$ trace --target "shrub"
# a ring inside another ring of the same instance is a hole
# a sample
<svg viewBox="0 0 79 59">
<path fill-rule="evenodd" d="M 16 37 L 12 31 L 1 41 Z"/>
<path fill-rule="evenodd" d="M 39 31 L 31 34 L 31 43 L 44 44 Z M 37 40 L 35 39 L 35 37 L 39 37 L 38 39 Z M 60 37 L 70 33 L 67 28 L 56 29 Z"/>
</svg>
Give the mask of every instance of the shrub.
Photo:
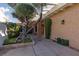
<svg viewBox="0 0 79 59">
<path fill-rule="evenodd" d="M 46 18 L 45 21 L 45 37 L 48 39 L 50 39 L 51 31 L 51 25 L 52 23 L 50 18 Z"/>
<path fill-rule="evenodd" d="M 23 41 L 23 43 L 32 42 L 32 39 L 30 38 L 26 39 Z"/>
<path fill-rule="evenodd" d="M 32 42 L 31 38 L 29 38 L 25 39 L 20 42 L 16 42 L 16 38 L 7 38 L 6 40 L 5 38 L 3 45 L 14 44 L 19 43 L 23 43 Z"/>
<path fill-rule="evenodd" d="M 14 44 L 16 43 L 16 38 L 7 38 L 6 40 L 5 38 L 3 45 Z"/>
<path fill-rule="evenodd" d="M 64 43 L 65 46 L 69 46 L 69 40 L 65 40 Z"/>
<path fill-rule="evenodd" d="M 66 40 L 62 39 L 61 40 L 61 44 L 64 45 L 64 41 Z"/>
<path fill-rule="evenodd" d="M 57 39 L 57 43 L 61 44 L 62 40 L 59 36 Z"/>
<path fill-rule="evenodd" d="M 8 22 L 7 27 L 8 38 L 13 38 L 18 36 L 20 31 L 20 25 L 19 25 L 15 23 L 9 23 Z"/>
<path fill-rule="evenodd" d="M 69 40 L 63 39 L 62 40 L 59 36 L 57 39 L 57 43 L 58 43 L 65 46 L 69 46 Z"/>
</svg>

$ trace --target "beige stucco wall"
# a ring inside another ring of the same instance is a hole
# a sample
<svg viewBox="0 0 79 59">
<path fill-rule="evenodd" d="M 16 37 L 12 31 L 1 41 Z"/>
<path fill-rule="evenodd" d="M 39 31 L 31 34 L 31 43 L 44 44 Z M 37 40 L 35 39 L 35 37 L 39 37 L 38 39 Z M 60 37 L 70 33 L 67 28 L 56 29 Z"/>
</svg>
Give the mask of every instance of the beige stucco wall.
<svg viewBox="0 0 79 59">
<path fill-rule="evenodd" d="M 64 10 L 63 11 L 51 16 L 52 22 L 52 24 L 51 31 L 52 29 L 51 34 L 51 39 L 56 40 L 55 38 L 60 37 L 66 39 L 70 40 L 69 41 L 70 46 L 75 48 L 78 49 L 79 49 L 79 4 L 78 4 L 71 6 L 71 7 Z M 65 20 L 65 24 L 61 24 L 61 20 Z"/>
</svg>

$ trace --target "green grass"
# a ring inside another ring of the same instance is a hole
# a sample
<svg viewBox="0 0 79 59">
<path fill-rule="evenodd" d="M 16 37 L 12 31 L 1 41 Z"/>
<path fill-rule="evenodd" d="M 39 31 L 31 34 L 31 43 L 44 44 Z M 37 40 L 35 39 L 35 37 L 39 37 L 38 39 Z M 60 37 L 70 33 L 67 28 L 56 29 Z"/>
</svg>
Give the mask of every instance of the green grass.
<svg viewBox="0 0 79 59">
<path fill-rule="evenodd" d="M 3 45 L 14 44 L 18 43 L 16 42 L 16 38 L 8 38 L 6 39 L 5 40 Z M 24 40 L 21 42 L 19 43 L 23 43 L 32 42 L 31 38 L 27 38 L 29 39 Z"/>
</svg>

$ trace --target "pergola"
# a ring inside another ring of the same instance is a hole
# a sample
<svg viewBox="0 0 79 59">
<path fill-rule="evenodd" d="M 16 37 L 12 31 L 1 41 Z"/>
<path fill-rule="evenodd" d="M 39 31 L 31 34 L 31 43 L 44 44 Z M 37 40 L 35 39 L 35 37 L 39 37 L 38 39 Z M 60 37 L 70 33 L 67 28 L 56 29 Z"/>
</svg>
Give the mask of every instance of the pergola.
<svg viewBox="0 0 79 59">
<path fill-rule="evenodd" d="M 42 19 L 43 19 L 53 12 L 57 13 L 55 11 L 59 9 L 65 5 L 67 4 L 65 3 L 46 3 L 46 6 L 43 6 L 43 13 L 42 11 L 43 16 L 42 14 Z M 32 20 L 38 20 L 39 16 L 40 15 L 36 15 Z"/>
<path fill-rule="evenodd" d="M 48 12 L 53 8 L 59 4 L 60 3 L 46 3 L 46 6 L 43 6 L 43 10 L 42 13 L 44 18 L 44 15 L 48 14 L 46 13 Z M 39 16 L 40 15 L 36 15 L 32 20 L 38 20 Z"/>
<path fill-rule="evenodd" d="M 41 13 L 45 14 L 51 9 L 57 5 L 59 4 L 57 3 L 46 3 L 46 6 L 43 7 L 43 12 Z"/>
<path fill-rule="evenodd" d="M 42 13 L 44 18 L 47 14 L 49 14 L 51 9 L 53 9 L 58 6 L 60 7 L 60 5 L 66 4 L 64 3 L 46 3 L 45 2 L 46 6 L 43 6 L 43 10 Z M 40 15 L 36 15 L 32 20 L 38 20 L 39 16 Z M 14 7 L 16 4 L 17 3 L 7 3 L 11 6 Z M 39 10 L 38 12 L 40 12 Z M 30 4 L 31 4 L 31 3 L 30 2 Z"/>
</svg>

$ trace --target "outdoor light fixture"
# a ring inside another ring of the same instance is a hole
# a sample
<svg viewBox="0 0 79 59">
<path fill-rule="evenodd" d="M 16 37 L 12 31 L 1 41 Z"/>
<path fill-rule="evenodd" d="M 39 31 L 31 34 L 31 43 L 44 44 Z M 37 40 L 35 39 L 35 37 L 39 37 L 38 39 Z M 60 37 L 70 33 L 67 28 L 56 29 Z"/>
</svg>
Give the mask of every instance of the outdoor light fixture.
<svg viewBox="0 0 79 59">
<path fill-rule="evenodd" d="M 61 24 L 65 24 L 65 20 L 63 20 L 62 19 Z"/>
</svg>

